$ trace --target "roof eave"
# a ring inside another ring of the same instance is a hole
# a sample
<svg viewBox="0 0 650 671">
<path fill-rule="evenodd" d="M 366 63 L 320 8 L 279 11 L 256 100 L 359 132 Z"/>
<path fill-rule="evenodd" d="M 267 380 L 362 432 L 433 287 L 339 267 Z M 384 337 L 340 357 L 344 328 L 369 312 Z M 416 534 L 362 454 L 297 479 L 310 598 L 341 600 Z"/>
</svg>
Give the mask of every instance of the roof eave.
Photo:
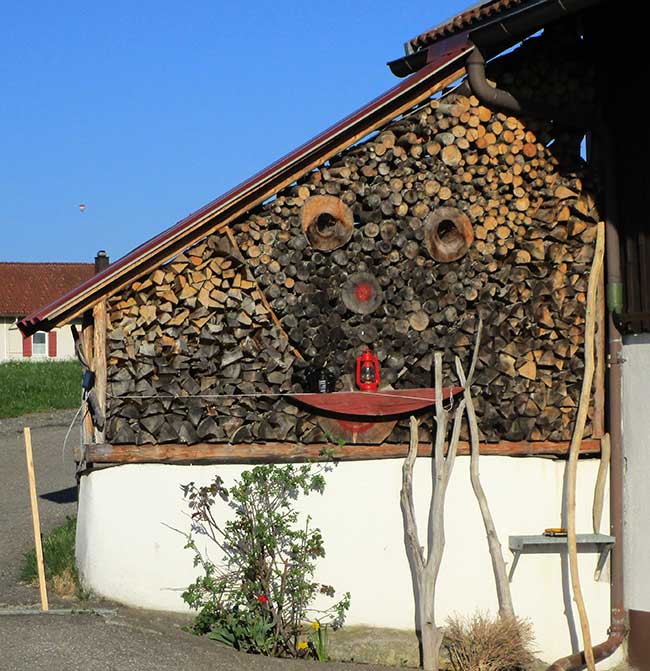
<svg viewBox="0 0 650 671">
<path fill-rule="evenodd" d="M 531 0 L 493 15 L 488 15 L 472 24 L 459 26 L 458 19 L 462 14 L 450 21 L 407 42 L 405 48 L 407 55 L 388 63 L 389 68 L 397 77 L 402 77 L 415 71 L 426 62 L 426 53 L 440 43 L 446 42 L 459 34 L 469 39 L 487 54 L 500 52 L 514 45 L 549 24 L 567 15 L 576 13 L 594 5 L 601 4 L 603 0 Z M 429 33 L 434 34 L 439 31 L 448 33 L 438 37 L 426 38 Z"/>
</svg>

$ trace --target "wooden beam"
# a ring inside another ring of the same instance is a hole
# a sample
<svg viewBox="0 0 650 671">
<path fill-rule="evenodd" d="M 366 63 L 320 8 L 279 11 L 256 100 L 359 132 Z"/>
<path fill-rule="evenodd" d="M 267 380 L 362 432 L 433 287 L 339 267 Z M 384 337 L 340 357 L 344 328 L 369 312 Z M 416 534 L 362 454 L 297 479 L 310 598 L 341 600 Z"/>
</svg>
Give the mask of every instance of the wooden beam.
<svg viewBox="0 0 650 671">
<path fill-rule="evenodd" d="M 268 311 L 273 322 L 289 343 L 291 342 L 280 320 L 277 316 L 256 278 L 251 274 L 252 280 L 254 283 L 259 296 L 264 306 Z M 232 246 L 236 251 L 239 256 L 243 259 L 244 257 L 238 244 L 235 236 L 228 225 L 225 229 L 226 234 Z M 297 358 L 304 361 L 304 358 L 300 352 L 294 346 L 290 344 L 290 349 Z"/>
<path fill-rule="evenodd" d="M 86 446 L 87 460 L 93 463 L 228 463 L 234 464 L 276 462 L 294 462 L 332 459 L 347 461 L 404 458 L 408 450 L 407 444 L 361 445 L 350 445 L 338 446 L 330 443 L 304 444 L 284 442 L 229 445 L 225 444 L 201 443 L 192 445 L 176 444 L 113 445 L 107 444 L 90 444 Z M 510 456 L 539 456 L 562 457 L 568 455 L 569 441 L 553 442 L 548 441 L 532 442 L 513 442 L 503 441 L 498 443 L 481 443 L 480 450 L 481 455 Z M 600 451 L 600 440 L 583 440 L 581 455 L 598 455 Z M 418 456 L 431 457 L 431 444 L 422 442 L 418 449 Z M 470 450 L 467 442 L 458 445 L 458 455 L 468 455 Z"/>
<path fill-rule="evenodd" d="M 102 300 L 94 306 L 93 311 L 94 330 L 93 337 L 94 348 L 93 357 L 93 361 L 95 377 L 95 391 L 99 407 L 104 418 L 106 417 L 107 362 L 106 357 L 107 317 L 106 301 Z M 104 431 L 95 427 L 95 443 L 104 443 Z"/>
<path fill-rule="evenodd" d="M 94 326 L 90 311 L 83 314 L 81 343 L 83 350 L 83 355 L 90 370 L 93 370 L 94 336 Z M 85 402 L 82 433 L 84 444 L 92 443 L 94 438 L 94 429 L 90 410 L 87 403 Z"/>
<path fill-rule="evenodd" d="M 605 282 L 605 273 L 601 273 L 598 286 L 597 310 L 596 321 L 597 327 L 595 347 L 596 366 L 594 384 L 594 412 L 592 420 L 592 437 L 601 439 L 605 433 L 605 409 L 606 397 L 605 393 L 606 361 L 606 338 L 605 333 L 607 326 L 607 316 Z"/>
</svg>

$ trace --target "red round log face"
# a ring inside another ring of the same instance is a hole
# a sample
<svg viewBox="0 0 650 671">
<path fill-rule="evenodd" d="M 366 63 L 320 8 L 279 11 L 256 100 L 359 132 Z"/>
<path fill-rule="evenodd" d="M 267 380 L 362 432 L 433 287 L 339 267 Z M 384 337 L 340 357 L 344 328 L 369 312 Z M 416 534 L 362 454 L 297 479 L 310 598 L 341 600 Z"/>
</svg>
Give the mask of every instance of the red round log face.
<svg viewBox="0 0 650 671">
<path fill-rule="evenodd" d="M 474 239 L 473 227 L 467 215 L 457 208 L 449 207 L 442 207 L 429 214 L 425 224 L 425 243 L 431 257 L 438 262 L 451 262 L 459 259 L 467 253 Z"/>
<path fill-rule="evenodd" d="M 369 273 L 360 272 L 351 275 L 343 285 L 341 289 L 342 297 L 344 303 L 347 308 L 353 312 L 366 315 L 372 313 L 381 305 L 383 297 L 383 293 L 380 285 L 377 279 Z"/>
<path fill-rule="evenodd" d="M 335 196 L 325 195 L 319 195 L 308 198 L 304 203 L 300 212 L 300 220 L 303 231 L 311 246 L 322 251 L 329 251 L 339 248 L 348 242 L 352 236 L 354 224 L 352 211 L 345 203 Z"/>
<path fill-rule="evenodd" d="M 369 421 L 356 421 L 320 416 L 316 420 L 317 422 L 326 435 L 337 441 L 341 441 L 347 444 L 367 444 L 378 445 L 383 443 L 390 435 L 397 424 L 397 420 Z"/>
</svg>

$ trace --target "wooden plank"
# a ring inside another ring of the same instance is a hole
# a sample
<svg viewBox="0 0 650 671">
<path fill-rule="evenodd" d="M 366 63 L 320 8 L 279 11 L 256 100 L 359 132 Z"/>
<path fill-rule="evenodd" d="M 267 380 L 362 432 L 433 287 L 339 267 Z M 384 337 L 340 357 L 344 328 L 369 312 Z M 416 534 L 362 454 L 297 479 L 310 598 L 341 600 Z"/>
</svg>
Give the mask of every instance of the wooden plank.
<svg viewBox="0 0 650 671">
<path fill-rule="evenodd" d="M 408 450 L 407 444 L 361 445 L 349 445 L 339 446 L 329 443 L 307 444 L 276 442 L 277 443 L 225 444 L 199 443 L 192 445 L 175 444 L 143 445 L 126 444 L 122 445 L 92 444 L 86 446 L 88 461 L 94 463 L 231 463 L 235 464 L 252 463 L 323 460 L 330 457 L 344 461 L 404 458 Z M 480 450 L 481 455 L 510 456 L 549 456 L 562 457 L 568 455 L 569 441 L 553 442 L 548 441 L 532 442 L 512 442 L 504 441 L 499 443 L 481 443 Z M 600 440 L 583 440 L 581 454 L 588 455 L 598 455 L 600 451 Z M 431 457 L 431 445 L 423 442 L 418 449 L 418 456 Z M 469 455 L 469 443 L 461 442 L 458 447 L 458 455 Z"/>
<path fill-rule="evenodd" d="M 39 586 L 42 610 L 47 612 L 49 608 L 45 576 L 40 524 L 35 478 L 33 456 L 31 438 L 31 431 L 29 427 L 24 427 L 24 437 L 29 488 L 32 516 L 35 546 L 37 569 L 39 581 Z"/>
<path fill-rule="evenodd" d="M 315 408 L 343 416 L 368 417 L 377 417 L 402 415 L 414 412 L 433 405 L 436 401 L 434 388 L 415 388 L 399 390 L 382 390 L 370 392 L 358 391 L 343 391 L 327 393 L 300 393 L 290 394 L 291 398 L 311 408 Z M 442 398 L 446 400 L 453 396 L 457 396 L 464 390 L 460 387 L 445 387 L 442 392 Z"/>
<path fill-rule="evenodd" d="M 107 377 L 106 348 L 107 318 L 106 301 L 102 300 L 93 307 L 93 319 L 94 323 L 93 336 L 94 349 L 93 354 L 93 359 L 95 378 L 95 391 L 99 407 L 104 418 L 106 417 L 106 399 Z M 95 443 L 103 443 L 104 439 L 104 431 L 95 427 Z"/>
<path fill-rule="evenodd" d="M 89 311 L 83 314 L 82 329 L 82 335 L 81 340 L 83 349 L 83 353 L 87 364 L 90 370 L 93 370 L 94 334 L 94 324 Z M 86 402 L 84 410 L 83 425 L 82 433 L 84 443 L 87 444 L 93 442 L 94 436 L 94 428 L 88 404 Z"/>
<path fill-rule="evenodd" d="M 268 311 L 274 323 L 290 344 L 290 342 L 289 337 L 267 298 L 261 287 L 254 277 L 252 278 L 259 296 L 264 306 Z M 226 226 L 225 232 L 232 246 L 243 259 L 244 257 L 240 249 L 235 236 L 229 226 Z M 296 357 L 304 361 L 304 358 L 300 352 L 291 344 L 290 345 L 291 350 Z"/>
<path fill-rule="evenodd" d="M 605 273 L 601 273 L 599 280 L 596 318 L 597 328 L 595 348 L 596 365 L 594 385 L 594 413 L 592 421 L 592 437 L 599 439 L 605 435 L 605 404 L 606 400 L 605 391 L 606 361 L 606 339 L 607 317 L 605 290 Z"/>
</svg>

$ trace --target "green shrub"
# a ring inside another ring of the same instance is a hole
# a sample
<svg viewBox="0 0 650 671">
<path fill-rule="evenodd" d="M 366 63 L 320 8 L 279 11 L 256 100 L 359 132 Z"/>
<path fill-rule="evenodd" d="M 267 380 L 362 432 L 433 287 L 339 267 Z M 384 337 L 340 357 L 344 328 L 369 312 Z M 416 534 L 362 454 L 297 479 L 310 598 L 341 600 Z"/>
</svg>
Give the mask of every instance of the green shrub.
<svg viewBox="0 0 650 671">
<path fill-rule="evenodd" d="M 17 417 L 28 413 L 75 408 L 81 404 L 81 384 L 82 374 L 80 364 L 75 360 L 67 361 L 30 361 L 8 362 L 0 364 L 0 418 Z"/>
<path fill-rule="evenodd" d="M 186 546 L 195 553 L 195 566 L 201 566 L 202 574 L 182 595 L 187 604 L 198 612 L 193 631 L 243 651 L 273 656 L 325 658 L 326 627 L 341 627 L 350 601 L 349 593 L 325 611 L 314 610 L 313 603 L 318 595 L 334 596 L 334 589 L 313 580 L 317 559 L 326 555 L 320 530 L 311 527 L 310 518 L 301 521 L 292 503 L 300 495 L 324 491 L 324 478 L 320 472 L 314 473 L 309 465 L 297 467 L 267 465 L 245 472 L 229 490 L 218 475 L 209 486 L 198 488 L 192 483 L 182 488 L 192 511 L 193 529 Z M 218 567 L 198 550 L 196 536 L 210 539 L 223 554 L 223 563 Z M 222 523 L 223 515 L 212 510 L 217 498 L 222 502 L 223 513 L 230 511 L 231 518 Z M 319 638 L 308 637 L 309 622 L 318 623 Z"/>
</svg>

